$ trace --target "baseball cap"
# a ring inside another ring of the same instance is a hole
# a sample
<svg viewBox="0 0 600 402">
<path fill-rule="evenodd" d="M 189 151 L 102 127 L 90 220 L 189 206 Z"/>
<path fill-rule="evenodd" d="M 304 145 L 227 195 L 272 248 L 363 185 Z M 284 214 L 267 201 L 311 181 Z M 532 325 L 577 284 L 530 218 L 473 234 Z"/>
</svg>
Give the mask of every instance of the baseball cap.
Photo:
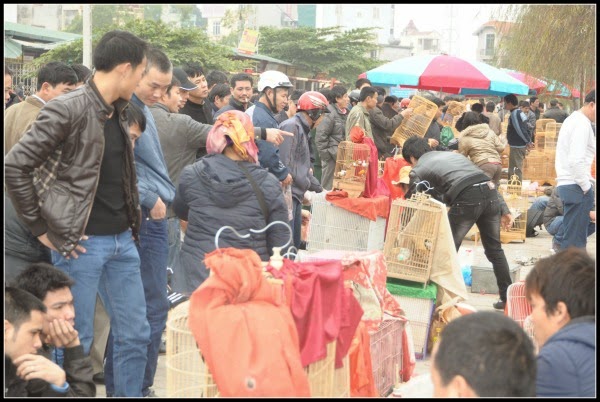
<svg viewBox="0 0 600 402">
<path fill-rule="evenodd" d="M 396 181 L 392 181 L 393 186 L 394 185 L 403 184 L 409 184 L 410 181 L 409 176 L 411 170 L 411 166 L 404 166 L 404 167 L 400 169 L 399 174 L 398 180 Z"/>
<path fill-rule="evenodd" d="M 176 67 L 177 68 L 173 68 L 173 74 L 181 83 L 180 88 L 189 91 L 196 89 L 198 86 L 191 82 L 188 77 L 184 70 L 182 68 Z"/>
</svg>

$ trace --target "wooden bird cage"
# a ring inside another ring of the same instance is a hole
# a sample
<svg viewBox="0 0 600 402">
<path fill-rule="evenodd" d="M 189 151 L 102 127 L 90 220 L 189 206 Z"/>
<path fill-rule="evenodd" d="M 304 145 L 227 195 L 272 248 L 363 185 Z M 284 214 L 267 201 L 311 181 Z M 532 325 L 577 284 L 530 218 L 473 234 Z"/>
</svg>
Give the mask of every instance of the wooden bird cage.
<svg viewBox="0 0 600 402">
<path fill-rule="evenodd" d="M 556 146 L 558 137 L 562 123 L 550 122 L 546 124 L 545 139 L 543 149 L 540 150 L 546 153 L 549 152 L 556 152 Z"/>
<path fill-rule="evenodd" d="M 369 165 L 370 155 L 370 147 L 366 144 L 361 144 L 348 141 L 341 141 L 338 146 L 337 156 L 333 182 L 333 188 L 341 190 L 347 191 L 350 198 L 354 198 L 358 197 L 364 192 Z"/>
<path fill-rule="evenodd" d="M 436 104 L 422 97 L 414 95 L 408 106 L 408 107 L 413 109 L 412 115 L 408 118 L 404 118 L 399 126 L 394 132 L 390 140 L 391 143 L 397 145 L 402 146 L 407 139 L 413 136 L 417 136 L 424 137 L 430 125 L 436 114 L 438 107 Z"/>
<path fill-rule="evenodd" d="M 392 202 L 384 248 L 384 254 L 388 270 L 388 276 L 422 283 L 427 284 L 431 270 L 436 242 L 438 237 L 439 223 L 441 218 L 442 206 L 430 200 L 430 196 L 423 193 L 417 193 L 407 200 L 398 199 Z"/>
<path fill-rule="evenodd" d="M 523 174 L 522 176 L 524 180 L 529 180 L 532 182 L 536 181 L 541 185 L 547 180 L 548 172 L 548 158 L 546 154 L 542 152 L 538 151 L 532 151 L 523 159 Z"/>
<path fill-rule="evenodd" d="M 551 122 L 555 122 L 555 120 L 553 119 L 538 119 L 536 122 L 535 145 L 536 149 L 540 150 L 544 149 L 546 125 Z"/>
<path fill-rule="evenodd" d="M 310 364 L 304 368 L 306 374 L 308 378 L 311 397 L 331 398 L 337 395 L 334 395 L 336 388 L 339 392 L 339 387 L 336 387 L 335 376 L 335 364 L 336 346 L 337 340 L 334 340 L 327 344 L 326 355 L 323 359 Z"/>
<path fill-rule="evenodd" d="M 549 151 L 544 153 L 547 158 L 547 163 L 546 176 L 545 183 L 539 183 L 542 184 L 547 184 L 555 186 L 556 182 L 556 178 L 557 176 L 555 166 L 555 162 L 556 152 L 551 152 Z"/>
<path fill-rule="evenodd" d="M 175 307 L 170 313 L 166 324 L 167 336 L 166 344 L 167 348 L 166 359 L 167 385 L 166 396 L 170 398 L 181 398 L 185 397 L 194 398 L 219 396 L 218 389 L 198 347 L 191 331 L 188 326 L 188 315 L 190 302 L 186 301 Z"/>
<path fill-rule="evenodd" d="M 509 181 L 503 196 L 506 203 L 514 219 L 514 222 L 511 228 L 507 230 L 503 228 L 500 233 L 500 239 L 502 243 L 507 243 L 516 241 L 520 241 L 524 242 L 526 238 L 527 212 L 529 206 L 527 193 L 523 191 L 521 181 L 519 180 L 517 175 L 513 175 Z"/>
</svg>

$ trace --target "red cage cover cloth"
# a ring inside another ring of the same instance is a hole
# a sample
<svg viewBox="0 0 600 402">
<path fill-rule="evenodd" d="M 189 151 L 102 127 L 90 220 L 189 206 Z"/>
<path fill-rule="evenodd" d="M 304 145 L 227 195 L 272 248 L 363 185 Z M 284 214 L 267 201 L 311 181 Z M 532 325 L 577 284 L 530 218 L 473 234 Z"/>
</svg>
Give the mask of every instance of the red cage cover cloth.
<svg viewBox="0 0 600 402">
<path fill-rule="evenodd" d="M 309 382 L 300 360 L 298 336 L 292 316 L 287 305 L 277 298 L 273 288 L 263 276 L 260 257 L 252 250 L 240 250 L 233 248 L 217 249 L 205 256 L 205 263 L 212 273 L 193 293 L 190 299 L 189 326 L 201 352 L 204 358 L 222 397 L 277 397 L 310 396 Z"/>
<path fill-rule="evenodd" d="M 352 338 L 363 314 L 362 309 L 352 294 L 344 288 L 342 272 L 342 267 L 339 261 L 296 262 L 284 258 L 282 268 L 278 270 L 270 266 L 266 268 L 275 278 L 283 279 L 289 304 L 298 334 L 302 365 L 306 366 L 324 358 L 327 354 L 326 345 L 332 341 L 337 340 L 336 349 L 336 369 L 343 366 L 342 360 L 350 346 Z"/>
<path fill-rule="evenodd" d="M 336 206 L 357 214 L 369 219 L 372 221 L 376 221 L 378 216 L 388 219 L 390 207 L 389 197 L 383 195 L 372 198 L 365 198 L 361 197 L 355 198 L 348 198 L 348 192 L 341 190 L 335 190 L 327 193 L 325 197 L 328 202 L 330 202 Z"/>
<path fill-rule="evenodd" d="M 390 202 L 398 198 L 404 198 L 404 193 L 401 187 L 393 185 L 391 181 L 397 181 L 398 179 L 400 170 L 404 167 L 410 165 L 407 161 L 400 157 L 396 158 L 392 157 L 388 157 L 385 161 L 384 168 L 384 172 L 382 178 L 390 193 Z"/>
</svg>

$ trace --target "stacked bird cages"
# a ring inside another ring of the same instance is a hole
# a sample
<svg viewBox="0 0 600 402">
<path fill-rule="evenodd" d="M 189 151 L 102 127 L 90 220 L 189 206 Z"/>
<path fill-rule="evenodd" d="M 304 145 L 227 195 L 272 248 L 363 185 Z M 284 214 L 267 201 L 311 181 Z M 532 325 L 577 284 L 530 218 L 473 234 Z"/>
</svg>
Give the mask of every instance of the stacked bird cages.
<svg viewBox="0 0 600 402">
<path fill-rule="evenodd" d="M 509 181 L 503 196 L 506 203 L 514 220 L 512 227 L 508 229 L 502 229 L 500 233 L 500 239 L 502 243 L 507 243 L 515 241 L 520 241 L 525 242 L 526 236 L 527 215 L 528 205 L 528 197 L 526 193 L 524 195 L 521 182 L 516 175 L 513 175 Z"/>
<path fill-rule="evenodd" d="M 434 252 L 439 230 L 439 223 L 441 218 L 442 206 L 432 202 L 429 195 L 422 193 L 415 193 L 409 200 L 397 199 L 392 204 L 388 222 L 388 228 L 384 248 L 384 254 L 388 270 L 388 276 L 427 284 L 430 275 Z"/>
<path fill-rule="evenodd" d="M 333 182 L 333 188 L 341 190 L 347 191 L 350 198 L 354 198 L 358 197 L 364 192 L 368 171 L 370 155 L 370 147 L 366 144 L 355 143 L 348 141 L 341 141 L 338 146 L 337 156 Z"/>
<path fill-rule="evenodd" d="M 194 398 L 219 396 L 218 389 L 198 347 L 191 331 L 188 326 L 189 300 L 175 307 L 170 313 L 166 324 L 167 334 L 166 344 L 167 348 L 166 360 L 167 382 L 167 397 L 174 398 L 181 398 L 185 397 Z"/>
<path fill-rule="evenodd" d="M 373 374 L 375 385 L 380 397 L 385 397 L 389 395 L 396 384 L 400 382 L 400 373 L 402 369 L 402 334 L 405 327 L 406 321 L 395 319 L 387 319 L 381 322 L 379 329 L 375 332 L 370 334 L 370 346 Z"/>
<path fill-rule="evenodd" d="M 355 213 L 334 205 L 326 200 L 326 193 L 315 194 L 311 203 L 311 216 L 310 229 L 307 241 L 307 249 L 310 253 L 322 250 L 340 250 L 359 251 L 382 250 L 384 246 L 386 219 L 379 217 L 374 221 Z"/>
<path fill-rule="evenodd" d="M 408 106 L 408 107 L 413 109 L 411 116 L 403 119 L 399 127 L 394 132 L 390 140 L 391 143 L 397 145 L 402 146 L 407 139 L 413 136 L 417 136 L 424 137 L 430 125 L 436 114 L 438 107 L 436 104 L 422 97 L 414 95 Z"/>
</svg>

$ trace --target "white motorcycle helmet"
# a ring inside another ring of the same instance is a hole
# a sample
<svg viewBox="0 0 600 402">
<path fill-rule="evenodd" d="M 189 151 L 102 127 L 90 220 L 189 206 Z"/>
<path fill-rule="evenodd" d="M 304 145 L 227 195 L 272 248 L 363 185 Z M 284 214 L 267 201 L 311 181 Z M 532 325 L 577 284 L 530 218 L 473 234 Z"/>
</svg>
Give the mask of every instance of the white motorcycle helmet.
<svg viewBox="0 0 600 402">
<path fill-rule="evenodd" d="M 291 83 L 289 79 L 286 75 L 279 71 L 273 70 L 269 70 L 264 72 L 260 75 L 259 80 L 257 86 L 259 92 L 263 92 L 264 88 L 270 88 L 274 89 L 278 87 L 293 88 L 293 84 Z"/>
</svg>

